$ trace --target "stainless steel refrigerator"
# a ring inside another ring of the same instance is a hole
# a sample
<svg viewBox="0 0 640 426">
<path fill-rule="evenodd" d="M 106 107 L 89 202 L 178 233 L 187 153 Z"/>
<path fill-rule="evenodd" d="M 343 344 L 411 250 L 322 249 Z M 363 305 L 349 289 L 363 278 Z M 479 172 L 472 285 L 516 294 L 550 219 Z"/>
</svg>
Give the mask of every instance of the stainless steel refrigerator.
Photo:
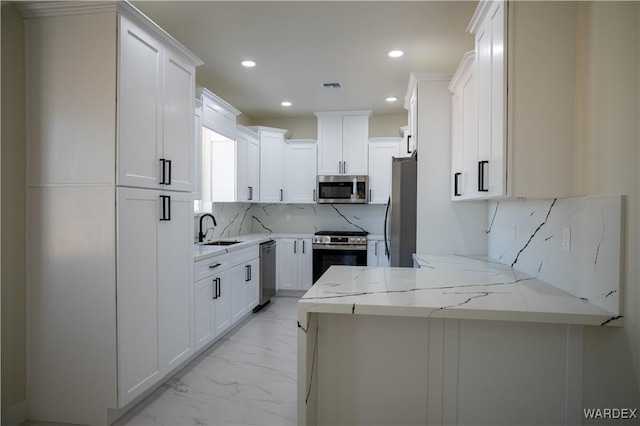
<svg viewBox="0 0 640 426">
<path fill-rule="evenodd" d="M 390 197 L 385 216 L 385 240 L 391 267 L 413 267 L 412 255 L 416 249 L 417 185 L 417 156 L 415 152 L 412 157 L 404 158 L 392 158 L 391 186 Z"/>
</svg>

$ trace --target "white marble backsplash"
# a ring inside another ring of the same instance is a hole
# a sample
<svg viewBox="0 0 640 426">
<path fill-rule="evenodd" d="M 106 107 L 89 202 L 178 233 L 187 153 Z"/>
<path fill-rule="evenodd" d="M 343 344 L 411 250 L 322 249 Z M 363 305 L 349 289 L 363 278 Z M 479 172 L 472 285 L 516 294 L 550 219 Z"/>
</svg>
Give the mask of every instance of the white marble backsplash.
<svg viewBox="0 0 640 426">
<path fill-rule="evenodd" d="M 313 233 L 319 231 L 364 231 L 374 234 L 382 234 L 384 225 L 385 205 L 319 204 L 255 204 L 253 210 L 253 225 L 252 232 L 297 233 Z"/>
<path fill-rule="evenodd" d="M 385 205 L 370 204 L 366 205 L 336 204 L 262 204 L 240 203 L 214 203 L 210 211 L 216 219 L 217 226 L 213 227 L 213 223 L 209 217 L 203 219 L 203 229 L 207 230 L 206 239 L 211 240 L 255 233 L 305 233 L 312 234 L 318 231 L 328 230 L 335 231 L 364 231 L 374 234 L 382 234 L 384 226 Z M 194 221 L 194 234 L 197 239 L 199 227 L 199 214 Z"/>
<path fill-rule="evenodd" d="M 487 229 L 489 257 L 539 279 L 593 304 L 599 306 L 615 315 L 622 315 L 622 287 L 621 274 L 623 196 L 598 196 L 539 200 L 519 200 L 490 202 Z M 563 251 L 563 228 L 570 228 L 570 252 Z"/>
</svg>

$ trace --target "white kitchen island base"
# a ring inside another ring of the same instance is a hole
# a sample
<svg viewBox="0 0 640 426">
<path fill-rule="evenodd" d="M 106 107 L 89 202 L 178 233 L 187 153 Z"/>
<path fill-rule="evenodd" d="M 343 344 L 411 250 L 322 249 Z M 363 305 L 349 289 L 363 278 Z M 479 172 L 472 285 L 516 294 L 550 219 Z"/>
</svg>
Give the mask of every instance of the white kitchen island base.
<svg viewBox="0 0 640 426">
<path fill-rule="evenodd" d="M 476 425 L 480 424 L 503 425 L 556 425 L 581 423 L 582 327 L 573 325 L 419 318 L 364 315 L 310 313 L 307 334 L 299 327 L 299 353 L 307 356 L 299 358 L 299 382 L 299 424 L 318 425 Z"/>
<path fill-rule="evenodd" d="M 298 303 L 298 423 L 310 425 L 438 425 L 442 424 L 461 425 L 572 425 L 582 423 L 582 334 L 584 326 L 619 326 L 620 316 L 496 262 L 457 256 L 429 256 L 429 266 L 418 269 L 332 266 Z"/>
</svg>

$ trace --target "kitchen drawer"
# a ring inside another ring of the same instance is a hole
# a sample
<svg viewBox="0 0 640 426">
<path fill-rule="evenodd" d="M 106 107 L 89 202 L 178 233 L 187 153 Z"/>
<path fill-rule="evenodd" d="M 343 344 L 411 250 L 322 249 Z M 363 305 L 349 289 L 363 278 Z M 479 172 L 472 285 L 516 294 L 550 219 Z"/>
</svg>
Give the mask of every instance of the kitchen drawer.
<svg viewBox="0 0 640 426">
<path fill-rule="evenodd" d="M 194 282 L 198 281 L 213 275 L 214 274 L 229 268 L 230 264 L 230 259 L 228 253 L 224 253 L 219 255 L 199 261 L 195 262 L 194 267 Z"/>
<path fill-rule="evenodd" d="M 255 258 L 259 257 L 259 245 L 256 245 L 249 247 L 236 251 L 230 252 L 231 262 L 231 267 L 249 262 Z"/>
</svg>

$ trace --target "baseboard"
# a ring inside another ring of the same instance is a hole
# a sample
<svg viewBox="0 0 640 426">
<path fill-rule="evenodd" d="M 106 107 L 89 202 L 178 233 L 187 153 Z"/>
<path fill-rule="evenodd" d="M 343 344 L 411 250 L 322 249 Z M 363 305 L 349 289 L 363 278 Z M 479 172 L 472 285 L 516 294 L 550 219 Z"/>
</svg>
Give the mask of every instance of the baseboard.
<svg viewBox="0 0 640 426">
<path fill-rule="evenodd" d="M 304 290 L 279 290 L 276 292 L 276 296 L 281 297 L 293 297 L 300 298 L 308 291 Z"/>
<path fill-rule="evenodd" d="M 28 409 L 27 402 L 28 401 L 24 400 L 19 403 L 15 405 L 1 411 L 1 419 L 0 424 L 3 426 L 17 426 L 25 422 L 28 418 Z"/>
</svg>

